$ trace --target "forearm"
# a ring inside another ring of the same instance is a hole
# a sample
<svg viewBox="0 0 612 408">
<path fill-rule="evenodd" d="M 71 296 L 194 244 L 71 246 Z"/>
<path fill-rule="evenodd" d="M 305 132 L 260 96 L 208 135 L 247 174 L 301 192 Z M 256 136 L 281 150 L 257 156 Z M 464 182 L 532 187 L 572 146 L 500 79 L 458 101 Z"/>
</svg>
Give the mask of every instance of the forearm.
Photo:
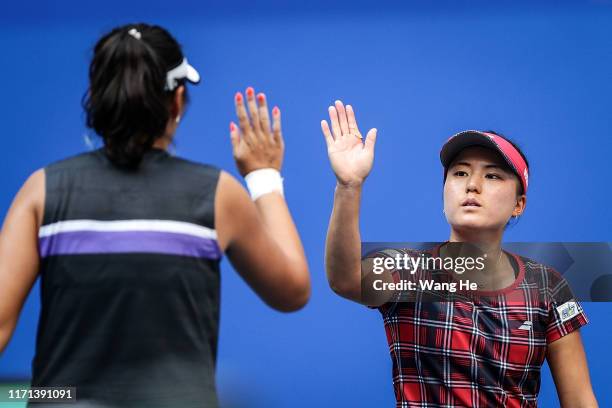
<svg viewBox="0 0 612 408">
<path fill-rule="evenodd" d="M 15 324 L 6 323 L 4 324 L 0 324 L 0 356 L 1 356 L 8 344 L 12 335 L 15 325 Z"/>
<path fill-rule="evenodd" d="M 263 195 L 254 202 L 267 230 L 284 255 L 287 263 L 286 271 L 289 284 L 282 286 L 282 292 L 289 296 L 289 308 L 285 299 L 281 302 L 284 306 L 276 308 L 280 310 L 291 311 L 301 308 L 307 301 L 310 296 L 310 279 L 308 267 L 301 240 L 285 200 L 281 194 L 275 192 Z"/>
<path fill-rule="evenodd" d="M 362 189 L 361 185 L 355 186 L 346 186 L 338 184 L 335 191 L 333 208 L 328 230 L 326 244 L 325 260 L 327 276 L 330 285 L 334 291 L 343 296 L 356 300 L 360 298 L 361 272 L 361 241 L 359 229 L 359 214 Z"/>
<path fill-rule="evenodd" d="M 293 311 L 304 305 L 310 296 L 310 278 L 306 259 L 301 241 L 295 225 L 285 200 L 279 193 L 274 192 L 262 196 L 255 201 L 256 207 L 269 234 L 280 249 L 284 256 L 286 265 L 283 269 L 283 283 L 281 291 L 285 294 L 281 303 L 286 304 L 285 295 L 290 300 L 291 304 L 295 303 L 298 307 L 290 306 L 286 311 Z M 286 310 L 280 307 L 276 307 L 280 310 Z"/>
<path fill-rule="evenodd" d="M 262 196 L 254 202 L 266 228 L 287 258 L 293 264 L 300 264 L 305 263 L 305 257 L 303 247 L 293 220 L 285 200 L 279 193 L 270 193 Z"/>
</svg>

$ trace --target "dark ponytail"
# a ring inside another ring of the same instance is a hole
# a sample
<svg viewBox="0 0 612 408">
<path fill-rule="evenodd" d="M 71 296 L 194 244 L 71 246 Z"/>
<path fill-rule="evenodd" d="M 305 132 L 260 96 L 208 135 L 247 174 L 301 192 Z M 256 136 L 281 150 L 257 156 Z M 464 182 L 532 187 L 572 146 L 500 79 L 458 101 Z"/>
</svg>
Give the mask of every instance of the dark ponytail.
<svg viewBox="0 0 612 408">
<path fill-rule="evenodd" d="M 83 100 L 83 106 L 87 115 L 86 124 L 102 137 L 107 155 L 112 162 L 121 167 L 137 168 L 147 150 L 151 148 L 157 138 L 164 134 L 169 119 L 173 93 L 165 90 L 166 73 L 181 62 L 183 57 L 180 45 L 164 28 L 143 24 L 132 24 L 116 28 L 101 38 L 94 47 L 94 52 L 89 71 L 89 89 Z"/>
</svg>

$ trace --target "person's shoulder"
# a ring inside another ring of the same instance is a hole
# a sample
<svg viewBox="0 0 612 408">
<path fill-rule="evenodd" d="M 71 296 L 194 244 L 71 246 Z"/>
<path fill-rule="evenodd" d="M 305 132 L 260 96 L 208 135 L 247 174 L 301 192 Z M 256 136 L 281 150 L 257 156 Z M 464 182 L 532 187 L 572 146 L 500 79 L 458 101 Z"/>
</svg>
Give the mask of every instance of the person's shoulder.
<svg viewBox="0 0 612 408">
<path fill-rule="evenodd" d="M 44 167 L 44 171 L 65 170 L 75 170 L 79 168 L 91 165 L 92 163 L 101 159 L 100 155 L 102 154 L 99 149 L 98 150 L 94 150 L 77 153 L 64 158 L 58 159 L 50 163 Z"/>
<path fill-rule="evenodd" d="M 564 279 L 562 275 L 555 268 L 551 266 L 521 255 L 513 254 L 524 265 L 525 271 L 525 276 L 529 278 L 547 282 L 554 281 L 559 281 Z"/>
<path fill-rule="evenodd" d="M 197 172 L 205 173 L 218 176 L 221 172 L 221 168 L 212 164 L 208 163 L 199 162 L 194 160 L 175 155 L 169 155 L 169 160 L 175 165 L 185 170 Z"/>
<path fill-rule="evenodd" d="M 569 282 L 558 270 L 551 266 L 520 255 L 515 255 L 522 261 L 525 269 L 525 273 L 524 286 L 537 288 L 540 294 L 546 299 L 553 302 L 562 303 L 575 297 Z"/>
</svg>

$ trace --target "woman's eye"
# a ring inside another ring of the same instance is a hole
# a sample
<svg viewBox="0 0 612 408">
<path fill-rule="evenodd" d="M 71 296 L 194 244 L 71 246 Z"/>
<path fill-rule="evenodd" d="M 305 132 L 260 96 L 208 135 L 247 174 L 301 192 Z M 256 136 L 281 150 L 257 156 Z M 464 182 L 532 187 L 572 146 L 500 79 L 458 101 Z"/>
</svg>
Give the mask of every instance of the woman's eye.
<svg viewBox="0 0 612 408">
<path fill-rule="evenodd" d="M 499 175 L 495 174 L 487 174 L 486 177 L 492 179 L 501 179 L 501 177 Z"/>
<path fill-rule="evenodd" d="M 461 176 L 465 176 L 468 174 L 464 171 L 459 171 L 461 170 L 454 172 L 454 176 L 458 176 L 463 177 Z"/>
</svg>

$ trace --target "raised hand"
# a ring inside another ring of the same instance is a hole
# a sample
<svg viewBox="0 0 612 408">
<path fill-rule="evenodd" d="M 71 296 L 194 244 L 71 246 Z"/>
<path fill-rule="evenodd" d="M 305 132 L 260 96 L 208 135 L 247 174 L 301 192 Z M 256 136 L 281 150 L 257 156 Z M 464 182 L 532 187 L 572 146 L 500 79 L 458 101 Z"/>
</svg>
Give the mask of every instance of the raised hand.
<svg viewBox="0 0 612 408">
<path fill-rule="evenodd" d="M 331 130 L 326 120 L 321 121 L 321 127 L 326 141 L 330 163 L 339 183 L 345 185 L 361 185 L 371 170 L 374 157 L 374 147 L 376 139 L 377 129 L 373 128 L 368 133 L 364 142 L 357 125 L 353 108 L 349 105 L 345 107 L 341 101 L 336 101 L 334 106 L 328 107 L 331 124 Z"/>
<path fill-rule="evenodd" d="M 250 87 L 246 89 L 246 102 L 248 106 L 248 115 L 243 95 L 237 91 L 234 100 L 240 129 L 231 121 L 230 126 L 230 136 L 233 148 L 233 155 L 240 173 L 244 176 L 252 171 L 264 168 L 273 168 L 280 171 L 284 154 L 284 143 L 281 128 L 281 115 L 278 107 L 274 107 L 272 111 L 272 127 L 270 123 L 270 117 L 265 94 L 261 93 L 255 95 L 254 88 Z"/>
</svg>

